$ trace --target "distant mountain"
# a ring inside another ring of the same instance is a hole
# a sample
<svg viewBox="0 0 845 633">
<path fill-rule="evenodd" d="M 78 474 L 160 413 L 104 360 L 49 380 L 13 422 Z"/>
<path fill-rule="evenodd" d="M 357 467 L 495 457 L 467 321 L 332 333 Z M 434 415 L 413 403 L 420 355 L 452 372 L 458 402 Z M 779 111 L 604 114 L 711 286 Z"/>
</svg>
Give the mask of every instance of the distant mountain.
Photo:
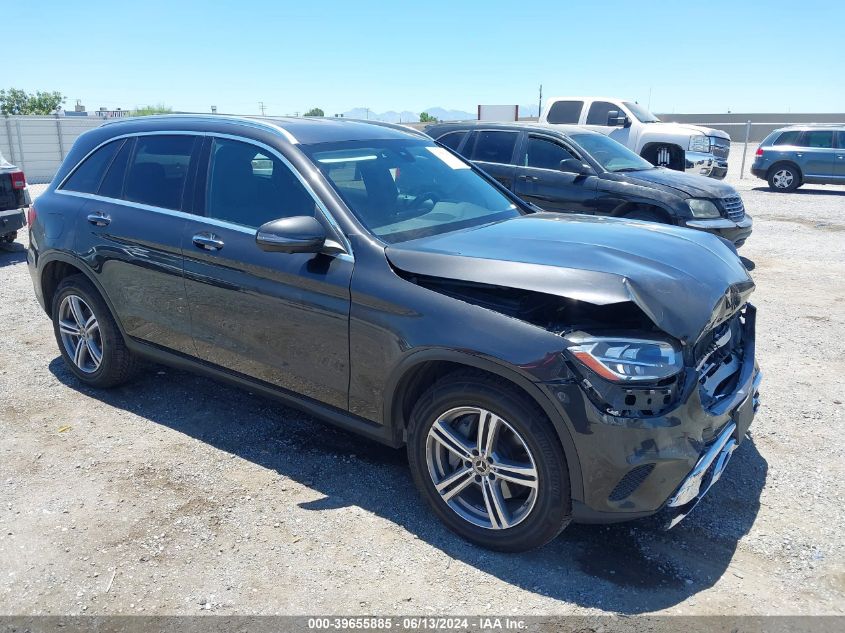
<svg viewBox="0 0 845 633">
<path fill-rule="evenodd" d="M 389 111 L 381 113 L 377 113 L 365 108 L 354 108 L 343 113 L 344 118 L 367 119 L 396 123 L 419 122 L 419 112 L 406 111 Z M 419 111 L 424 111 L 442 121 L 473 120 L 477 118 L 476 114 L 458 110 L 449 110 L 438 107 L 434 107 Z"/>
</svg>

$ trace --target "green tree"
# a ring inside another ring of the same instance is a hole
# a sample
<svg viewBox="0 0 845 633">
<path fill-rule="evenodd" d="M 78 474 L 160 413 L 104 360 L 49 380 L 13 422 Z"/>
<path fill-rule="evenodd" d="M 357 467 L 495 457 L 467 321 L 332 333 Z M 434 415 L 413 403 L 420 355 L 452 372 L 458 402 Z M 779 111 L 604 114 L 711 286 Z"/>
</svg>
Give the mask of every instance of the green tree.
<svg viewBox="0 0 845 633">
<path fill-rule="evenodd" d="M 147 105 L 136 109 L 131 112 L 131 116 L 145 116 L 157 114 L 167 114 L 172 112 L 172 108 L 162 103 L 155 105 Z"/>
<path fill-rule="evenodd" d="M 60 92 L 46 92 L 38 91 L 33 94 L 29 94 L 19 89 L 11 88 L 7 90 L 0 90 L 0 114 L 9 115 L 46 115 L 54 113 L 66 99 Z"/>
<path fill-rule="evenodd" d="M 437 118 L 431 115 L 426 112 L 422 112 L 419 116 L 419 122 L 424 123 L 434 123 L 439 122 Z"/>
<path fill-rule="evenodd" d="M 304 116 L 308 117 L 312 116 L 317 117 L 321 117 L 325 116 L 323 110 L 317 107 L 315 107 L 304 113 Z"/>
</svg>

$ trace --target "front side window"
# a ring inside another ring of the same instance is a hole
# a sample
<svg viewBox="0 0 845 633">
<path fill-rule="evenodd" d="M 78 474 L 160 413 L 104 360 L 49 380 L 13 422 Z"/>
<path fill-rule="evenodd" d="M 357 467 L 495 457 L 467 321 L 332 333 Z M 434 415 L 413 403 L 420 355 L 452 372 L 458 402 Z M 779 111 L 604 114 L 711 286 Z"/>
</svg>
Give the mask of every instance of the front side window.
<svg viewBox="0 0 845 633">
<path fill-rule="evenodd" d="M 456 132 L 452 132 L 440 137 L 438 141 L 456 152 L 461 142 L 468 132 L 465 131 L 460 131 Z"/>
<path fill-rule="evenodd" d="M 619 114 L 619 107 L 612 103 L 600 101 L 596 101 L 591 104 L 588 114 L 586 124 L 593 125 L 608 126 L 608 115 L 610 111 L 615 111 Z"/>
<path fill-rule="evenodd" d="M 519 133 L 506 131 L 475 131 L 468 140 L 462 153 L 466 157 L 471 160 L 476 161 L 503 164 L 510 164 Z"/>
<path fill-rule="evenodd" d="M 582 148 L 607 171 L 614 172 L 626 172 L 655 169 L 653 165 L 623 145 L 600 133 L 580 133 L 571 135 L 571 140 Z"/>
<path fill-rule="evenodd" d="M 215 138 L 211 150 L 206 200 L 206 216 L 253 228 L 257 228 L 269 221 L 292 216 L 315 216 L 316 202 L 289 168 L 268 151 L 246 142 Z"/>
<path fill-rule="evenodd" d="M 185 182 L 196 137 L 187 135 L 151 135 L 137 137 L 134 153 L 130 160 L 125 182 L 124 199 L 130 201 L 168 209 L 180 210 Z"/>
<path fill-rule="evenodd" d="M 790 130 L 780 134 L 773 144 L 773 146 L 789 146 L 797 144 L 801 133 L 799 130 Z"/>
<path fill-rule="evenodd" d="M 817 131 L 806 131 L 802 142 L 802 146 L 810 148 L 833 148 L 833 131 Z"/>
<path fill-rule="evenodd" d="M 576 157 L 560 144 L 549 139 L 540 137 L 530 136 L 529 138 L 526 158 L 525 162 L 526 166 L 545 169 L 558 170 L 560 166 L 561 161 Z"/>
<path fill-rule="evenodd" d="M 470 168 L 468 164 L 445 149 L 427 141 L 415 139 L 375 139 L 299 146 L 326 177 L 352 212 L 369 231 L 386 242 L 393 243 L 451 231 L 517 216 L 522 213 L 510 199 L 484 178 Z"/>
<path fill-rule="evenodd" d="M 108 143 L 98 149 L 86 159 L 73 173 L 63 186 L 62 189 L 76 192 L 93 194 L 97 192 L 104 175 L 116 153 L 124 143 L 124 139 L 119 139 Z"/>
<path fill-rule="evenodd" d="M 583 101 L 557 101 L 551 106 L 547 115 L 547 122 L 555 124 L 578 124 L 580 117 L 583 106 Z"/>
</svg>

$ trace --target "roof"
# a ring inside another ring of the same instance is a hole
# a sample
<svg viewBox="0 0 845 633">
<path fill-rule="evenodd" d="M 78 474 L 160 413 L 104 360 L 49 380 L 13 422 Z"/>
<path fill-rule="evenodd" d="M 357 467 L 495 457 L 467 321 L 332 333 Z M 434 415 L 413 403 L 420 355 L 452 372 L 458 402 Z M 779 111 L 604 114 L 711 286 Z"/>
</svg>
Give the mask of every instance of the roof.
<svg viewBox="0 0 845 633">
<path fill-rule="evenodd" d="M 164 121 L 171 123 L 178 119 L 199 127 L 205 124 L 222 123 L 240 124 L 263 128 L 278 134 L 291 144 L 306 144 L 358 140 L 423 138 L 423 134 L 411 128 L 395 124 L 339 118 L 301 117 L 259 117 L 207 114 L 166 114 L 118 119 L 107 122 L 103 126 L 145 126 L 154 127 Z"/>
</svg>

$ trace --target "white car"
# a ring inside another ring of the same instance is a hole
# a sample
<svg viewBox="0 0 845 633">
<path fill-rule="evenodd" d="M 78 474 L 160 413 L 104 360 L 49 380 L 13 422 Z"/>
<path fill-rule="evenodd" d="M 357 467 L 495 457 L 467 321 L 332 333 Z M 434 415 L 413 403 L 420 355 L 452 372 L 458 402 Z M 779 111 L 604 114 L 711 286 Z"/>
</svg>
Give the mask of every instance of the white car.
<svg viewBox="0 0 845 633">
<path fill-rule="evenodd" d="M 689 124 L 662 122 L 645 108 L 635 102 L 603 97 L 556 97 L 549 100 L 540 117 L 540 123 L 554 125 L 561 124 L 582 126 L 607 135 L 624 145 L 655 165 L 720 179 L 724 178 L 727 172 L 727 160 L 730 148 L 730 136 L 724 131 Z"/>
</svg>

